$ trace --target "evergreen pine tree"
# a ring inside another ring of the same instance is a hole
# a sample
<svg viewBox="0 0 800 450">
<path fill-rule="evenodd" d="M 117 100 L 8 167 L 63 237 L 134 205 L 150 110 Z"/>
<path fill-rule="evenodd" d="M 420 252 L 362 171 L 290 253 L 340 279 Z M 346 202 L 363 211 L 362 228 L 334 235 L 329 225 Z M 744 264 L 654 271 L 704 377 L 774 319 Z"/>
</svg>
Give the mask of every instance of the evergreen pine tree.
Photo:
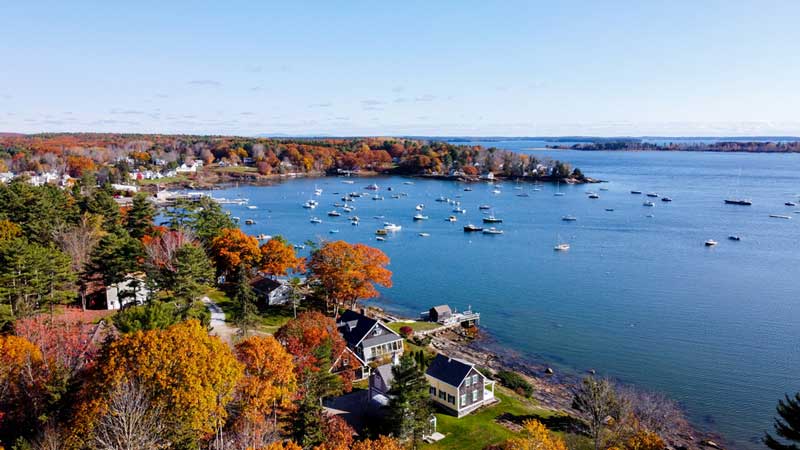
<svg viewBox="0 0 800 450">
<path fill-rule="evenodd" d="M 188 244 L 178 249 L 175 254 L 174 259 L 174 266 L 175 270 L 169 274 L 169 285 L 173 292 L 175 299 L 182 303 L 185 307 L 189 307 L 202 293 L 204 287 L 209 285 L 214 280 L 214 271 L 209 259 L 203 249 L 193 244 Z"/>
<path fill-rule="evenodd" d="M 391 389 L 389 391 L 390 399 L 388 419 L 393 429 L 395 436 L 402 440 L 409 440 L 415 443 L 420 442 L 427 427 L 431 411 L 428 389 L 428 384 L 423 373 L 411 354 L 407 354 L 402 356 L 398 365 L 392 368 L 394 378 Z"/>
<path fill-rule="evenodd" d="M 257 308 L 256 304 L 257 298 L 255 293 L 250 284 L 250 279 L 246 268 L 243 264 L 238 267 L 236 289 L 234 293 L 234 301 L 237 306 L 237 311 L 235 315 L 235 323 L 239 329 L 242 336 L 247 337 L 250 330 L 252 330 L 257 325 Z"/>
<path fill-rule="evenodd" d="M 775 418 L 773 424 L 777 438 L 768 433 L 765 434 L 764 441 L 765 445 L 771 449 L 776 450 L 800 450 L 800 391 L 793 398 L 786 395 L 785 400 L 780 400 L 777 407 L 778 417 Z M 782 438 L 789 443 L 782 442 L 777 439 Z"/>
<path fill-rule="evenodd" d="M 140 239 L 147 234 L 153 224 L 153 218 L 155 214 L 155 208 L 144 193 L 139 193 L 134 197 L 132 205 L 126 216 L 126 228 L 133 238 Z"/>
</svg>

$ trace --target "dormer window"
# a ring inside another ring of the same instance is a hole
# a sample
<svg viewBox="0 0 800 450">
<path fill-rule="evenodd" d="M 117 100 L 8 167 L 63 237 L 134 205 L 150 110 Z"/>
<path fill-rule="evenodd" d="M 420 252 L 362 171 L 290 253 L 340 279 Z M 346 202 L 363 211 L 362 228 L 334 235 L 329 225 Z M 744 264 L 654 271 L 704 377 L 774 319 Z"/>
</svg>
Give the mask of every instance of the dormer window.
<svg viewBox="0 0 800 450">
<path fill-rule="evenodd" d="M 375 331 L 374 335 L 377 336 L 382 334 L 382 329 L 379 327 L 375 329 Z"/>
</svg>

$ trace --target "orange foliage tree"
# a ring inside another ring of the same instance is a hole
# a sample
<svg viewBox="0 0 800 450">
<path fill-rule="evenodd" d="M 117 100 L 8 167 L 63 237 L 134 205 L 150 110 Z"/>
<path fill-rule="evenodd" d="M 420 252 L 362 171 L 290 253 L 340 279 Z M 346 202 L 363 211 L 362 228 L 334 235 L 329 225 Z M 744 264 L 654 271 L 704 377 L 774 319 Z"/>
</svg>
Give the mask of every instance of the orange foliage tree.
<svg viewBox="0 0 800 450">
<path fill-rule="evenodd" d="M 567 450 L 567 447 L 563 440 L 549 431 L 542 423 L 534 419 L 523 422 L 523 436 L 519 438 L 513 438 L 503 443 L 502 450 Z"/>
<path fill-rule="evenodd" d="M 108 345 L 96 369 L 82 394 L 83 402 L 78 406 L 71 429 L 73 443 L 80 443 L 91 437 L 96 420 L 105 413 L 111 392 L 124 383 L 135 382 L 144 389 L 153 406 L 160 409 L 169 426 L 169 438 L 174 442 L 190 443 L 209 437 L 212 433 L 219 432 L 227 417 L 227 404 L 234 399 L 235 388 L 242 375 L 243 369 L 228 346 L 216 337 L 210 336 L 197 320 L 189 320 L 163 330 L 154 330 L 124 335 Z"/>
<path fill-rule="evenodd" d="M 312 254 L 309 266 L 311 274 L 311 280 L 321 286 L 328 299 L 338 305 L 344 305 L 354 309 L 357 300 L 375 297 L 379 295 L 375 285 L 391 287 L 392 283 L 391 277 L 392 273 L 386 267 L 390 261 L 387 255 L 380 250 L 363 244 L 350 244 L 343 241 L 327 242 Z"/>
<path fill-rule="evenodd" d="M 212 239 L 211 246 L 211 256 L 214 261 L 219 273 L 224 274 L 232 273 L 242 264 L 251 267 L 257 263 L 261 254 L 257 239 L 244 233 L 241 229 L 222 228 L 217 236 Z"/>
<path fill-rule="evenodd" d="M 379 436 L 376 440 L 367 439 L 356 442 L 352 445 L 351 450 L 403 450 L 404 447 L 395 439 L 385 436 Z"/>
<path fill-rule="evenodd" d="M 276 332 L 275 336 L 294 357 L 296 369 L 300 374 L 305 370 L 320 371 L 320 363 L 327 359 L 328 364 L 333 361 L 342 353 L 346 345 L 336 326 L 334 320 L 317 311 L 302 312 L 296 319 L 290 320 Z M 325 350 L 326 355 L 320 353 L 321 348 Z"/>
<path fill-rule="evenodd" d="M 0 336 L 0 426 L 1 436 L 9 433 L 18 435 L 31 433 L 36 424 L 39 414 L 44 410 L 47 399 L 45 360 L 38 347 L 23 337 L 13 336 Z"/>
<path fill-rule="evenodd" d="M 237 396 L 240 404 L 242 417 L 254 423 L 262 422 L 268 415 L 277 413 L 277 408 L 285 408 L 291 405 L 291 399 L 297 388 L 297 380 L 291 356 L 273 336 L 253 336 L 237 344 L 235 348 L 236 357 L 244 366 L 244 376 L 237 388 Z"/>
<path fill-rule="evenodd" d="M 272 276 L 285 276 L 289 270 L 296 272 L 304 271 L 305 265 L 305 258 L 297 257 L 292 245 L 279 236 L 275 236 L 260 247 L 261 258 L 259 268 L 263 272 Z"/>
</svg>

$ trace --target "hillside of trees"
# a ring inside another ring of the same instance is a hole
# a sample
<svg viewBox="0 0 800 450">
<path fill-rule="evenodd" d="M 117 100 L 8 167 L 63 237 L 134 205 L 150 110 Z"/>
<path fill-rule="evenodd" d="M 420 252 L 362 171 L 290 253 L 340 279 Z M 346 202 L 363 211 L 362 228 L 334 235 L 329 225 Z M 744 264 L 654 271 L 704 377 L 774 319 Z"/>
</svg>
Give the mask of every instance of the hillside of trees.
<svg viewBox="0 0 800 450">
<path fill-rule="evenodd" d="M 89 171 L 95 172 L 100 181 L 124 182 L 127 173 L 133 170 L 154 170 L 173 169 L 179 165 L 202 161 L 208 166 L 214 163 L 226 166 L 248 166 L 262 176 L 291 173 L 335 173 L 339 170 L 357 170 L 410 175 L 427 175 L 475 177 L 488 172 L 504 177 L 565 178 L 573 175 L 572 169 L 557 161 L 541 160 L 531 156 L 493 148 L 450 144 L 445 142 L 390 138 L 277 139 L 220 136 L 153 135 L 70 133 L 28 135 L 12 134 L 0 135 L 0 172 L 25 173 L 53 172 L 78 177 Z"/>
<path fill-rule="evenodd" d="M 637 140 L 627 139 L 623 140 L 607 140 L 569 145 L 552 145 L 547 148 L 589 151 L 692 151 L 715 152 L 742 152 L 765 153 L 795 153 L 800 152 L 800 141 L 795 140 L 779 141 L 724 141 L 709 143 L 694 141 L 679 141 L 664 143 L 654 143 Z"/>
</svg>

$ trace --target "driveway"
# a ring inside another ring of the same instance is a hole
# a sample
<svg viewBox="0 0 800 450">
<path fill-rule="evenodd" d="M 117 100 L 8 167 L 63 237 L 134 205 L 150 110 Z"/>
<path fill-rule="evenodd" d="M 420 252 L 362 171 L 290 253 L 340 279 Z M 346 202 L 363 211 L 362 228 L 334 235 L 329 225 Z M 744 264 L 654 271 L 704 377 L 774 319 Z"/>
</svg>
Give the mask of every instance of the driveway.
<svg viewBox="0 0 800 450">
<path fill-rule="evenodd" d="M 206 296 L 201 299 L 211 314 L 210 324 L 211 330 L 210 334 L 220 337 L 221 339 L 229 344 L 233 344 L 234 337 L 238 335 L 238 329 L 229 325 L 226 321 L 225 314 L 221 308 L 212 300 Z"/>
</svg>

